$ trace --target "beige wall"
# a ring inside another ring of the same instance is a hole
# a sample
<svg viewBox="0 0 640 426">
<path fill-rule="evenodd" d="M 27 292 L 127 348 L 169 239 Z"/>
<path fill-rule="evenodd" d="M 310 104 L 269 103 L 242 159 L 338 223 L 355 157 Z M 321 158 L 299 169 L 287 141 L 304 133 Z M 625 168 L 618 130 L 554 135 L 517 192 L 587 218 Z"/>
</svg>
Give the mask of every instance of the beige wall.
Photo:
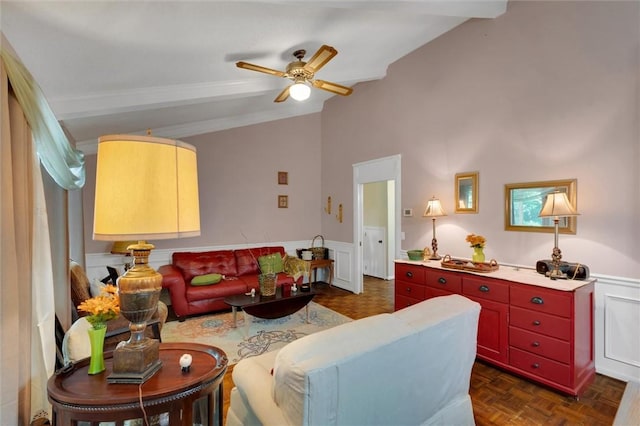
<svg viewBox="0 0 640 426">
<path fill-rule="evenodd" d="M 238 244 L 247 242 L 306 240 L 321 232 L 328 241 L 353 242 L 352 164 L 396 154 L 402 154 L 402 208 L 414 208 L 414 217 L 402 218 L 403 250 L 430 245 L 432 223 L 421 216 L 428 199 L 433 195 L 440 197 L 449 216 L 437 220 L 440 253 L 469 257 L 470 249 L 463 240 L 468 233 L 480 233 L 488 238 L 487 255 L 501 262 L 534 266 L 537 259 L 548 258 L 554 242 L 551 234 L 504 232 L 503 192 L 505 183 L 572 178 L 578 178 L 578 231 L 576 236 L 560 235 L 560 246 L 566 260 L 586 263 L 595 273 L 637 278 L 640 274 L 637 212 L 640 208 L 639 51 L 639 2 L 516 2 L 509 2 L 507 13 L 495 20 L 472 20 L 392 64 L 384 80 L 356 85 L 353 96 L 331 98 L 322 113 L 188 138 L 198 149 L 201 203 L 202 237 L 154 242 L 161 248 Z M 453 214 L 454 174 L 466 171 L 480 171 L 479 215 Z M 106 244 L 91 241 L 94 156 L 88 156 L 88 177 L 85 191 L 86 249 L 89 254 L 106 251 Z M 321 214 L 328 195 L 332 197 L 334 211 L 341 202 L 345 210 L 342 224 L 332 215 Z M 290 186 L 281 188 L 275 183 L 277 170 L 289 171 Z M 289 194 L 290 209 L 276 209 L 276 195 Z"/>
<path fill-rule="evenodd" d="M 201 236 L 177 240 L 162 240 L 152 241 L 156 248 L 204 247 L 222 245 L 298 240 L 311 240 L 314 235 L 320 234 L 320 214 L 321 210 L 320 191 L 320 113 L 182 139 L 197 148 L 201 225 Z M 87 183 L 84 190 L 85 228 L 86 253 L 102 253 L 110 250 L 110 242 L 92 241 L 93 211 L 96 155 L 88 155 L 87 160 Z M 278 185 L 277 171 L 288 171 L 288 185 Z M 278 208 L 278 195 L 288 195 L 289 208 Z"/>
<path fill-rule="evenodd" d="M 364 184 L 363 189 L 363 225 L 365 226 L 380 227 L 387 228 L 387 181 Z"/>
<path fill-rule="evenodd" d="M 584 262 L 596 273 L 638 278 L 640 274 L 638 234 L 640 229 L 637 213 L 640 209 L 638 72 L 639 68 L 639 2 L 510 2 L 506 14 L 494 20 L 471 20 L 392 64 L 385 80 L 357 85 L 351 98 L 333 98 L 326 104 L 322 117 L 323 194 L 345 204 L 345 221 L 341 225 L 322 216 L 325 238 L 348 242 L 353 240 L 352 164 L 395 154 L 402 154 L 402 206 L 421 213 L 432 194 L 440 197 L 449 215 L 437 221 L 440 253 L 468 257 L 470 249 L 463 240 L 468 233 L 479 233 L 488 237 L 487 255 L 503 262 L 535 266 L 536 259 L 549 258 L 554 241 L 551 234 L 504 232 L 503 191 L 505 183 L 572 178 L 578 178 L 578 235 L 560 237 L 560 246 L 566 260 Z M 474 216 L 453 214 L 454 173 L 477 170 L 480 174 L 480 212 Z M 419 215 L 402 219 L 402 230 L 407 234 L 402 249 L 429 246 L 432 224 Z"/>
</svg>

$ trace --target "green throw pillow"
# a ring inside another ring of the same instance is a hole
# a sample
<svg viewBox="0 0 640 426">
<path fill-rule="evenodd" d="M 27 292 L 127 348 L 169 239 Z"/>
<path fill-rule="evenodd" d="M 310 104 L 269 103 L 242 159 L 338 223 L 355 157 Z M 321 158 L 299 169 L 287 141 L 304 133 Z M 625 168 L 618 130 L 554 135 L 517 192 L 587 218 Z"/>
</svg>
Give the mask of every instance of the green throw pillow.
<svg viewBox="0 0 640 426">
<path fill-rule="evenodd" d="M 213 273 L 204 275 L 196 276 L 191 280 L 191 285 L 198 286 L 210 285 L 219 283 L 222 279 L 222 274 Z"/>
<path fill-rule="evenodd" d="M 283 272 L 284 268 L 282 257 L 280 253 L 276 252 L 268 255 L 258 257 L 258 261 L 260 268 L 261 273 L 278 273 Z"/>
</svg>

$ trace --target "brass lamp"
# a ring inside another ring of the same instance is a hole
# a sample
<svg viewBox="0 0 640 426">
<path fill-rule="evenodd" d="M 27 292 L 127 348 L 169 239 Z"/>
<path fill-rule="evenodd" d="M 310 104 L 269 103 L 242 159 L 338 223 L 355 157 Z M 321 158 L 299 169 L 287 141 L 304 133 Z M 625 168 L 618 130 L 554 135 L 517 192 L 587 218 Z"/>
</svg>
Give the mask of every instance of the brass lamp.
<svg viewBox="0 0 640 426">
<path fill-rule="evenodd" d="M 200 235 L 200 226 L 196 151 L 194 147 L 181 141 L 146 136 L 128 135 L 107 135 L 99 138 L 97 157 L 94 227 L 93 239 L 110 241 L 139 240 L 127 247 L 134 257 L 133 267 L 118 279 L 119 296 L 122 315 L 130 321 L 131 338 L 113 352 L 113 372 L 107 379 L 109 383 L 142 383 L 154 374 L 161 366 L 159 358 L 159 342 L 144 335 L 146 324 L 156 311 L 162 285 L 162 276 L 147 264 L 153 246 L 144 240 L 181 238 Z"/>
<path fill-rule="evenodd" d="M 579 214 L 568 199 L 566 193 L 557 191 L 547 195 L 544 205 L 539 214 L 539 217 L 553 217 L 554 223 L 554 247 L 552 253 L 552 259 L 553 269 L 546 274 L 551 280 L 560 279 L 566 279 L 567 275 L 560 270 L 560 265 L 562 257 L 561 252 L 558 246 L 559 222 L 559 217 L 577 216 Z"/>
<path fill-rule="evenodd" d="M 432 260 L 439 260 L 442 258 L 437 253 L 438 246 L 436 236 L 436 228 L 435 224 L 436 220 L 436 217 L 446 216 L 446 213 L 443 208 L 441 204 L 439 199 L 436 199 L 434 195 L 428 202 L 426 209 L 423 216 L 432 218 L 433 229 L 432 246 L 432 253 L 429 259 Z"/>
</svg>

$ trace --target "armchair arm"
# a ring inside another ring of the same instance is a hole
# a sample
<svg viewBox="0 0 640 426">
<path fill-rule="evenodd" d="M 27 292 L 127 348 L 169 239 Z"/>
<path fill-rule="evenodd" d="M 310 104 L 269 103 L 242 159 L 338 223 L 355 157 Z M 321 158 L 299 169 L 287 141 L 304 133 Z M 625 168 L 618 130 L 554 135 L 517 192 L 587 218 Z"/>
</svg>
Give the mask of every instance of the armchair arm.
<svg viewBox="0 0 640 426">
<path fill-rule="evenodd" d="M 233 380 L 235 385 L 234 392 L 239 393 L 235 396 L 242 400 L 244 408 L 249 410 L 252 416 L 258 419 L 261 424 L 267 426 L 288 425 L 289 423 L 284 416 L 283 412 L 273 398 L 272 386 L 274 378 L 267 367 L 271 367 L 278 351 L 273 351 L 273 356 L 268 356 L 256 362 L 252 359 L 248 362 L 240 362 L 234 366 L 233 374 Z M 234 411 L 242 412 L 243 410 L 231 403 L 230 412 Z"/>
<path fill-rule="evenodd" d="M 182 274 L 179 268 L 169 264 L 161 266 L 157 271 L 163 276 L 162 287 L 168 289 L 171 301 L 172 308 L 177 316 L 184 316 L 188 315 L 188 302 L 186 296 L 186 285 Z"/>
</svg>

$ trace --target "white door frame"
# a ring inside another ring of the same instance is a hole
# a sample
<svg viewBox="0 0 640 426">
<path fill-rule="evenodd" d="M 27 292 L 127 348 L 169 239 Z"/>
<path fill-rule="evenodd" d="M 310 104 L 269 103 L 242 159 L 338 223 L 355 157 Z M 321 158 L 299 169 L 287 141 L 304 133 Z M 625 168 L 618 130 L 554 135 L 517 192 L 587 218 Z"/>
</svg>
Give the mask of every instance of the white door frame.
<svg viewBox="0 0 640 426">
<path fill-rule="evenodd" d="M 354 286 L 354 293 L 358 294 L 363 291 L 363 273 L 362 269 L 363 255 L 362 237 L 363 233 L 363 184 L 382 181 L 393 181 L 395 185 L 394 193 L 395 197 L 394 209 L 396 213 L 393 215 L 395 236 L 395 258 L 401 257 L 399 252 L 401 245 L 401 223 L 400 225 L 401 216 L 399 213 L 401 210 L 401 154 L 391 156 L 359 163 L 353 165 L 353 172 L 354 216 L 353 220 L 354 226 L 354 249 L 355 255 L 353 272 Z"/>
</svg>

